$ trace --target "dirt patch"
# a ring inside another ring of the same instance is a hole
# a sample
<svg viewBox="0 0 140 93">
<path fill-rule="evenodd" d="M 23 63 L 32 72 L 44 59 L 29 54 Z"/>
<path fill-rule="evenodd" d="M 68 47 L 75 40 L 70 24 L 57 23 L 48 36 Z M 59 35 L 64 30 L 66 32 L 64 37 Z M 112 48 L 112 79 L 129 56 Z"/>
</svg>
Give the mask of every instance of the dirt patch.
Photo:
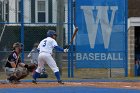
<svg viewBox="0 0 140 93">
<path fill-rule="evenodd" d="M 94 87 L 109 88 L 121 88 L 125 89 L 123 88 L 128 89 L 140 89 L 140 82 L 65 82 L 65 84 L 63 85 L 59 84 L 56 82 L 38 82 L 38 84 L 34 84 L 30 82 L 22 82 L 18 84 L 0 84 L 0 88 L 35 88 L 33 87 L 37 88 L 52 87 L 68 86 L 73 86 L 71 87 L 80 86 L 85 86 Z"/>
</svg>

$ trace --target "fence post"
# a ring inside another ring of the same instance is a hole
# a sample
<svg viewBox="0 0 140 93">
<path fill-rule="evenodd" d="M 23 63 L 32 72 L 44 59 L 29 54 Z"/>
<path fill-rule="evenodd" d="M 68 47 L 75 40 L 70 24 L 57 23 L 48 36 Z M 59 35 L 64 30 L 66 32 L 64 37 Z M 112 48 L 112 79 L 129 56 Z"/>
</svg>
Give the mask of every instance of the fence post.
<svg viewBox="0 0 140 93">
<path fill-rule="evenodd" d="M 21 7 L 20 5 L 21 9 L 21 19 L 20 17 L 21 21 L 21 43 L 25 44 L 24 43 L 24 0 L 21 0 Z M 22 50 L 22 56 L 21 54 L 22 62 L 24 62 L 24 50 Z"/>
<path fill-rule="evenodd" d="M 74 60 L 73 55 L 74 51 L 73 50 L 74 46 L 73 48 L 73 43 L 72 43 L 70 48 L 71 50 L 71 76 L 73 79 L 74 75 L 74 69 L 73 66 L 74 68 L 73 58 Z M 74 16 L 73 9 L 74 11 L 73 4 L 73 0 L 71 0 L 71 37 L 73 34 L 73 30 L 74 20 Z"/>
<path fill-rule="evenodd" d="M 70 42 L 71 33 L 70 35 L 71 29 L 71 0 L 68 0 L 68 45 Z M 68 52 L 68 78 L 72 77 L 71 76 L 71 63 L 70 54 L 72 53 Z"/>
<path fill-rule="evenodd" d="M 128 77 L 128 31 L 127 27 L 129 26 L 127 26 L 128 20 L 127 22 L 128 18 L 128 0 L 125 0 L 125 16 L 126 14 L 125 18 L 126 16 L 125 21 L 125 40 L 126 38 L 125 43 L 125 48 L 127 52 L 125 54 L 125 59 L 126 57 L 125 61 L 126 59 L 125 68 L 125 77 Z"/>
<path fill-rule="evenodd" d="M 57 2 L 57 29 L 56 27 L 57 31 L 57 36 L 58 34 L 57 39 L 57 41 L 60 46 L 63 46 L 63 41 L 64 41 L 63 39 L 64 35 L 63 37 L 64 33 L 63 35 L 64 31 L 64 27 L 63 26 L 65 16 L 64 18 L 65 14 L 64 16 L 64 0 L 60 0 L 58 1 Z M 56 56 L 57 64 L 60 70 L 60 74 L 62 75 L 62 61 L 63 57 L 62 59 L 62 54 L 59 54 L 59 52 Z"/>
</svg>

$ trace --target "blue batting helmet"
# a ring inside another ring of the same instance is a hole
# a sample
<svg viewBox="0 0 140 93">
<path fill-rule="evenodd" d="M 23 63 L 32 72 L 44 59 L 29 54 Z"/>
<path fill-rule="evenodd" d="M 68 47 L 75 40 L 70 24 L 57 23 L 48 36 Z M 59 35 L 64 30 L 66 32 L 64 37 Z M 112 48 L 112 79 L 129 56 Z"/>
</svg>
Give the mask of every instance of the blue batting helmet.
<svg viewBox="0 0 140 93">
<path fill-rule="evenodd" d="M 57 36 L 56 32 L 53 30 L 48 30 L 47 35 L 47 37 L 52 37 L 53 35 Z"/>
</svg>

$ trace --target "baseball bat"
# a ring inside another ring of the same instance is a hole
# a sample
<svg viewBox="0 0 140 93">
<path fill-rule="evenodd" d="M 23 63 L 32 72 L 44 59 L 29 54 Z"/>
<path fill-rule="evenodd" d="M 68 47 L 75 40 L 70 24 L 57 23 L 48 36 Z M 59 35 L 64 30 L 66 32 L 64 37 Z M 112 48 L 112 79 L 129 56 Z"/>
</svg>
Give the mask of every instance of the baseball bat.
<svg viewBox="0 0 140 93">
<path fill-rule="evenodd" d="M 73 8 L 74 12 L 74 16 L 73 14 L 74 21 L 74 25 L 75 27 L 74 32 L 72 36 L 71 40 L 67 48 L 68 48 L 68 50 L 71 45 L 74 39 L 74 38 L 76 35 L 78 31 L 78 28 L 76 24 L 76 3 L 74 3 L 74 10 Z"/>
<path fill-rule="evenodd" d="M 78 27 L 76 27 L 73 34 L 70 42 L 67 48 L 69 48 L 73 41 L 75 36 L 76 36 L 76 35 L 78 31 Z"/>
</svg>

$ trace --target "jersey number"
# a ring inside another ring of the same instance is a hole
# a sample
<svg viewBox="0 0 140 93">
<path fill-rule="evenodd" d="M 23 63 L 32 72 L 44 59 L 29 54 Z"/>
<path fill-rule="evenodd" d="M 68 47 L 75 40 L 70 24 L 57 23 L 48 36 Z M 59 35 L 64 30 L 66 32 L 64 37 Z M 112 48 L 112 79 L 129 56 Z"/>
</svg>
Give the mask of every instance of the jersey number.
<svg viewBox="0 0 140 93">
<path fill-rule="evenodd" d="M 46 41 L 45 39 L 43 46 L 44 48 L 46 45 L 47 39 Z"/>
</svg>

